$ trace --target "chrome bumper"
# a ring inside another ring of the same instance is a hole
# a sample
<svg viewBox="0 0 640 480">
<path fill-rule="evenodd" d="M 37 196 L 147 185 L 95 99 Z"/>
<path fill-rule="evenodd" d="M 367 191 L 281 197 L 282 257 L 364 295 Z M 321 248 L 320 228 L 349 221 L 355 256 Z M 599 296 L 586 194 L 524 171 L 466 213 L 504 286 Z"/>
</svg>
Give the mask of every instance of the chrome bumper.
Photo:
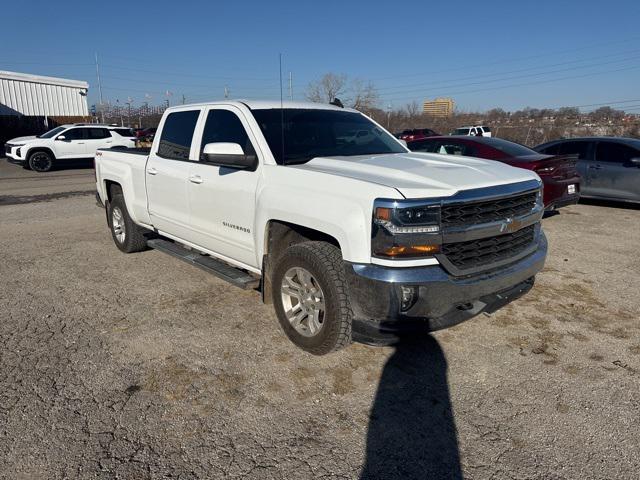
<svg viewBox="0 0 640 480">
<path fill-rule="evenodd" d="M 355 341 L 372 344 L 393 344 L 406 335 L 437 330 L 457 324 L 484 312 L 491 313 L 524 294 L 532 288 L 535 275 L 543 268 L 547 251 L 547 240 L 541 231 L 534 251 L 523 257 L 491 270 L 464 276 L 452 276 L 440 266 L 397 268 L 384 267 L 370 264 L 345 264 L 351 304 L 354 313 L 353 328 L 353 337 Z M 414 304 L 405 311 L 401 310 L 401 286 L 414 287 L 417 294 Z"/>
</svg>

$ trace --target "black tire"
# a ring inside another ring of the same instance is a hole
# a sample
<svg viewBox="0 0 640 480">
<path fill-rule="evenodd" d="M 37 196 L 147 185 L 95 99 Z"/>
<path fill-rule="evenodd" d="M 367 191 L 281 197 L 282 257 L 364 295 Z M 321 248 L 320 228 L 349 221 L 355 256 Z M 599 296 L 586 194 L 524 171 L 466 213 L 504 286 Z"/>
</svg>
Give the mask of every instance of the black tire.
<svg viewBox="0 0 640 480">
<path fill-rule="evenodd" d="M 36 151 L 29 154 L 27 163 L 30 170 L 40 173 L 49 172 L 53 167 L 54 158 L 52 154 L 46 151 L 39 150 L 41 151 Z"/>
<path fill-rule="evenodd" d="M 144 236 L 145 230 L 134 223 L 128 213 L 124 197 L 119 189 L 113 195 L 107 207 L 107 221 L 115 244 L 122 252 L 131 253 L 142 251 L 147 249 L 146 239 Z"/>
<path fill-rule="evenodd" d="M 274 307 L 280 324 L 285 334 L 296 346 L 314 355 L 323 355 L 343 348 L 351 343 L 352 319 L 353 315 L 349 302 L 342 257 L 340 249 L 326 242 L 312 241 L 292 245 L 281 255 L 272 275 L 272 291 Z M 324 306 L 321 327 L 313 336 L 306 336 L 300 333 L 287 318 L 282 292 L 282 285 L 285 274 L 295 267 L 300 267 L 309 272 L 323 294 Z"/>
</svg>

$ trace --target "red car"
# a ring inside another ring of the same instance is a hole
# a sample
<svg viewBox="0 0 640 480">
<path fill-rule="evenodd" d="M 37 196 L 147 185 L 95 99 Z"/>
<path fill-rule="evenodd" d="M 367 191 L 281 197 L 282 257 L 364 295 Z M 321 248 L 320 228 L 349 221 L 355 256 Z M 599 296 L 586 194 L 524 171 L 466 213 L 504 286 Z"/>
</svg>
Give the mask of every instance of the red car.
<svg viewBox="0 0 640 480">
<path fill-rule="evenodd" d="M 439 134 L 432 130 L 427 128 L 422 128 L 420 129 L 407 129 L 396 135 L 397 138 L 404 140 L 408 142 L 412 141 L 426 138 L 434 136 L 438 136 Z"/>
<path fill-rule="evenodd" d="M 546 210 L 550 210 L 577 203 L 579 199 L 580 185 L 580 179 L 576 167 L 577 157 L 568 155 L 549 155 L 541 154 L 522 145 L 497 138 L 487 137 L 439 136 L 408 142 L 409 150 L 454 155 L 461 155 L 499 161 L 517 167 L 535 171 L 543 181 L 544 187 L 544 193 L 543 198 Z"/>
</svg>

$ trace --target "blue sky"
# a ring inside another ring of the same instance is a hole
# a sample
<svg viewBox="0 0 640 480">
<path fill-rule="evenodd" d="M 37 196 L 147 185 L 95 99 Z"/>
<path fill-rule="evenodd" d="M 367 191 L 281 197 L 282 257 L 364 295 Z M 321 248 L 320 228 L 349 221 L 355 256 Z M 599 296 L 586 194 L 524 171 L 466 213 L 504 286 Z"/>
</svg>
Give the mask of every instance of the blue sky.
<svg viewBox="0 0 640 480">
<path fill-rule="evenodd" d="M 381 95 L 381 107 L 395 107 L 437 96 L 453 96 L 459 109 L 471 111 L 499 107 L 510 110 L 526 107 L 554 107 L 640 99 L 640 32 L 638 28 L 640 1 L 494 1 L 422 2 L 336 1 L 330 0 L 285 2 L 271 1 L 199 2 L 149 1 L 72 2 L 7 2 L 2 8 L 2 42 L 0 46 L 0 69 L 87 80 L 90 84 L 89 102 L 98 100 L 94 52 L 99 52 L 104 100 L 162 103 L 169 89 L 171 104 L 180 102 L 183 94 L 188 102 L 222 98 L 227 85 L 232 98 L 278 98 L 278 54 L 282 51 L 284 76 L 292 71 L 294 98 L 301 99 L 309 82 L 330 71 L 373 82 Z M 640 100 L 626 105 L 640 106 Z"/>
</svg>

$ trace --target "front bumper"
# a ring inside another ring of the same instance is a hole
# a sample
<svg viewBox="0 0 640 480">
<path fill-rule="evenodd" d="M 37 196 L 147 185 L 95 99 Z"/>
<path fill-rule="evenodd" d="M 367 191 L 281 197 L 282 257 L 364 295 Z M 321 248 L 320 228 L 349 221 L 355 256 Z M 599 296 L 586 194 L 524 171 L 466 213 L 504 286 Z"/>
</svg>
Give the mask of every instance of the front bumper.
<svg viewBox="0 0 640 480">
<path fill-rule="evenodd" d="M 363 343 L 382 345 L 396 343 L 404 337 L 445 328 L 455 325 L 484 312 L 491 313 L 528 292 L 532 288 L 535 275 L 543 268 L 547 250 L 547 240 L 542 232 L 538 241 L 538 247 L 533 253 L 509 265 L 490 271 L 462 277 L 451 276 L 439 265 L 424 267 L 393 268 L 367 264 L 346 264 L 347 278 L 354 317 L 353 322 L 353 340 Z M 401 311 L 401 286 L 414 287 L 417 292 L 415 303 L 405 311 Z"/>
</svg>

